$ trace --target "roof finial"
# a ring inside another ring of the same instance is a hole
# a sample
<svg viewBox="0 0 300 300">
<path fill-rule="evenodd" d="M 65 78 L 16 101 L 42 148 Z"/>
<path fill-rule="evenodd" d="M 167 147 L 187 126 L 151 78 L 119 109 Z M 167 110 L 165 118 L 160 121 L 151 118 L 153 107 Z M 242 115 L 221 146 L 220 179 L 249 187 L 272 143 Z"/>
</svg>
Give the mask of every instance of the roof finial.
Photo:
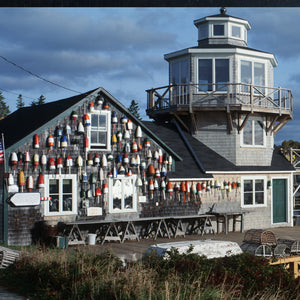
<svg viewBox="0 0 300 300">
<path fill-rule="evenodd" d="M 225 7 L 221 7 L 220 9 L 220 13 L 224 15 L 226 14 L 226 8 Z"/>
</svg>

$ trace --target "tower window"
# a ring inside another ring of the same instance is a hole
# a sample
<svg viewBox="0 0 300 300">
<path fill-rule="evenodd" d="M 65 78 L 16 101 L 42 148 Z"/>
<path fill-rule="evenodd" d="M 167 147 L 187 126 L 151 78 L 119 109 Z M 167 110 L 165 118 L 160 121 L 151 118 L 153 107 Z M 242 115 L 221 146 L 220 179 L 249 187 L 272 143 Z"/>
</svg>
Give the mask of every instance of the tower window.
<svg viewBox="0 0 300 300">
<path fill-rule="evenodd" d="M 223 24 L 221 25 L 213 25 L 213 35 L 216 36 L 224 36 L 224 26 Z"/>
<path fill-rule="evenodd" d="M 198 73 L 199 91 L 225 90 L 224 84 L 229 83 L 229 59 L 198 59 Z"/>
<path fill-rule="evenodd" d="M 232 37 L 241 38 L 241 28 L 237 26 L 232 26 Z"/>
<path fill-rule="evenodd" d="M 249 117 L 243 129 L 243 145 L 246 146 L 263 146 L 264 144 L 264 140 L 265 132 L 264 125 L 262 119 L 263 118 L 255 117 Z"/>
</svg>

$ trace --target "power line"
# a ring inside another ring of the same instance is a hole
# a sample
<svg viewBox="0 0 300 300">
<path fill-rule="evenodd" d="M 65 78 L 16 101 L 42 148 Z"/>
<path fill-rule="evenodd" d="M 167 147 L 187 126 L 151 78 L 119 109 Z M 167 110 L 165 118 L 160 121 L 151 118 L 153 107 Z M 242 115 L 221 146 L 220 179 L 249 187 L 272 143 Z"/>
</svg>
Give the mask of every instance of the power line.
<svg viewBox="0 0 300 300">
<path fill-rule="evenodd" d="M 9 91 L 0 87 L 0 90 L 5 91 L 5 92 L 19 96 L 20 94 Z M 33 100 L 37 100 L 35 98 L 29 97 L 22 95 L 22 97 L 27 98 Z"/>
<path fill-rule="evenodd" d="M 77 93 L 81 94 L 83 92 L 76 91 L 65 87 L 61 85 L 46 79 L 30 71 L 15 63 L 2 56 L 0 56 L 0 58 L 1 58 L 7 62 L 17 67 L 33 76 L 34 76 L 44 81 L 67 90 Z"/>
</svg>

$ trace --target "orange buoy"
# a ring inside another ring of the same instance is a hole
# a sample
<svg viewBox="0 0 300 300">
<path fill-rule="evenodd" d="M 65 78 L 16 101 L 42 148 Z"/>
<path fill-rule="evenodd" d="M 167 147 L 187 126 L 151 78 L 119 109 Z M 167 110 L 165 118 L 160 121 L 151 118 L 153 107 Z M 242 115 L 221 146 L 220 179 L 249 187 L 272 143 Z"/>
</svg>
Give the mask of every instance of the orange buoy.
<svg viewBox="0 0 300 300">
<path fill-rule="evenodd" d="M 151 163 L 148 168 L 148 175 L 150 176 L 154 176 L 155 174 L 155 170 L 153 165 Z"/>
</svg>

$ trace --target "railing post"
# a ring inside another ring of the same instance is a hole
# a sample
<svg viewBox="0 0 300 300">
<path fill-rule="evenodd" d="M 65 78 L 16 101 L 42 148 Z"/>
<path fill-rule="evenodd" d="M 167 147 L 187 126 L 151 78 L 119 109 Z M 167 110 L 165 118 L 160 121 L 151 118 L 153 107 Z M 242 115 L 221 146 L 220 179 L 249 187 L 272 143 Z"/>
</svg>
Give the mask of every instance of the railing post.
<svg viewBox="0 0 300 300">
<path fill-rule="evenodd" d="M 279 100 L 278 98 L 279 102 L 278 100 L 279 106 L 279 113 L 281 117 L 281 87 L 279 87 L 278 90 L 278 96 Z"/>
<path fill-rule="evenodd" d="M 227 103 L 225 104 L 229 105 L 230 103 L 230 84 L 228 81 L 226 85 L 227 89 Z"/>
<path fill-rule="evenodd" d="M 192 82 L 190 82 L 188 86 L 189 90 L 189 95 L 188 99 L 189 103 L 189 110 L 191 114 L 192 112 Z"/>
</svg>

